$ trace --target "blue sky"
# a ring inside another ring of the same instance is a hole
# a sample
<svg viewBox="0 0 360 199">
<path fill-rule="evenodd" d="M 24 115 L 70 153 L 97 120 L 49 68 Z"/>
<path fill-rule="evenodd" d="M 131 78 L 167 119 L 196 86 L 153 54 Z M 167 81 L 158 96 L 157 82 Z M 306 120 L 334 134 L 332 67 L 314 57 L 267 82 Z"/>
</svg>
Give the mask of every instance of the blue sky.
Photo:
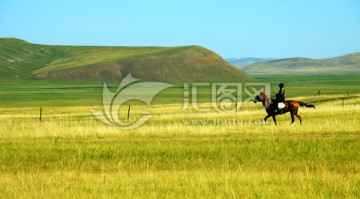
<svg viewBox="0 0 360 199">
<path fill-rule="evenodd" d="M 0 37 L 16 37 L 33 43 L 46 44 L 75 45 L 148 46 L 164 46 L 201 45 L 214 51 L 225 58 L 262 57 L 275 58 L 298 57 L 321 58 L 332 57 L 360 51 L 360 0 L 354 0 L 228 0 L 137 0 L 21 0 L 0 0 Z"/>
</svg>

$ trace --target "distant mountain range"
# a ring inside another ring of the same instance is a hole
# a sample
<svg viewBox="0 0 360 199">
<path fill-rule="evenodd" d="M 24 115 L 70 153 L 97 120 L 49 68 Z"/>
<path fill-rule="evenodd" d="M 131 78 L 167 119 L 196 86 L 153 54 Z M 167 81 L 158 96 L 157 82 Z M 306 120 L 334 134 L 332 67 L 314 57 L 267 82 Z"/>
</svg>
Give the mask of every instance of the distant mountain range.
<svg viewBox="0 0 360 199">
<path fill-rule="evenodd" d="M 271 58 L 259 58 L 250 57 L 246 58 L 240 58 L 242 59 L 230 58 L 229 58 L 225 60 L 232 64 L 236 66 L 241 68 L 242 67 L 246 65 L 248 65 L 254 63 L 261 62 L 265 61 L 272 60 Z"/>
<path fill-rule="evenodd" d="M 252 77 L 230 64 L 215 53 L 205 48 L 198 46 L 162 47 L 115 47 L 93 46 L 57 46 L 33 44 L 22 40 L 10 38 L 0 38 L 0 80 L 6 81 L 29 80 L 66 81 L 98 82 L 101 81 L 116 81 L 121 79 L 130 73 L 136 78 L 149 81 L 178 82 L 228 82 L 252 80 Z"/>
<path fill-rule="evenodd" d="M 245 65 L 239 67 L 245 72 L 249 74 L 360 74 L 360 53 L 353 53 L 350 54 L 332 58 L 320 59 L 298 58 L 274 59 L 269 60 L 265 60 Z M 232 58 L 230 63 L 235 65 Z"/>
</svg>

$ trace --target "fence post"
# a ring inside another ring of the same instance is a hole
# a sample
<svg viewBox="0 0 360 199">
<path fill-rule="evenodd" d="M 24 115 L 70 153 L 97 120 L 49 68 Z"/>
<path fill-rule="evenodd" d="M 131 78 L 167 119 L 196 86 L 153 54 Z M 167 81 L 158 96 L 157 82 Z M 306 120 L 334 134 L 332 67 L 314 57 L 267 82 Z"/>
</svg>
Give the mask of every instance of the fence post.
<svg viewBox="0 0 360 199">
<path fill-rule="evenodd" d="M 127 120 L 129 120 L 130 112 L 130 106 L 129 104 L 128 111 Z"/>
<path fill-rule="evenodd" d="M 40 116 L 39 119 L 41 123 L 42 120 L 42 107 L 40 107 Z"/>
<path fill-rule="evenodd" d="M 316 93 L 315 94 L 314 96 L 320 96 L 320 90 Z"/>
</svg>

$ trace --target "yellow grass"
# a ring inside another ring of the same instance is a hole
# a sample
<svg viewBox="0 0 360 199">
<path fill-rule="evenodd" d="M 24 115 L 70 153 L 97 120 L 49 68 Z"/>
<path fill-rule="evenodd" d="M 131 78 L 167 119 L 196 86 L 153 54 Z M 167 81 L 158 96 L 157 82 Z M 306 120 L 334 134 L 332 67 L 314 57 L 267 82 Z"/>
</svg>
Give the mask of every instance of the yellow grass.
<svg viewBox="0 0 360 199">
<path fill-rule="evenodd" d="M 347 99 L 343 105 L 341 96 L 328 96 L 323 99 L 340 99 L 315 103 L 317 109 L 300 108 L 300 114 L 303 118 L 303 126 L 297 120 L 290 126 L 290 114 L 278 116 L 278 126 L 274 125 L 271 117 L 266 125 L 261 120 L 267 115 L 260 104 L 245 103 L 238 112 L 225 114 L 215 112 L 209 104 L 198 104 L 202 108 L 210 108 L 209 112 L 200 113 L 192 108 L 184 110 L 182 105 L 160 105 L 150 106 L 132 105 L 130 122 L 140 117 L 140 110 L 148 110 L 154 117 L 138 129 L 124 130 L 118 127 L 106 125 L 96 119 L 89 110 L 101 110 L 102 107 L 43 107 L 43 119 L 39 123 L 39 107 L 0 109 L 0 162 L 0 192 L 3 198 L 86 198 L 90 197 L 99 198 L 239 198 L 278 197 L 287 198 L 310 197 L 345 197 L 356 198 L 360 196 L 360 155 L 358 151 L 360 144 L 360 111 L 359 98 Z M 127 119 L 127 106 L 120 109 L 120 118 Z M 308 103 L 312 98 L 298 98 Z"/>
</svg>

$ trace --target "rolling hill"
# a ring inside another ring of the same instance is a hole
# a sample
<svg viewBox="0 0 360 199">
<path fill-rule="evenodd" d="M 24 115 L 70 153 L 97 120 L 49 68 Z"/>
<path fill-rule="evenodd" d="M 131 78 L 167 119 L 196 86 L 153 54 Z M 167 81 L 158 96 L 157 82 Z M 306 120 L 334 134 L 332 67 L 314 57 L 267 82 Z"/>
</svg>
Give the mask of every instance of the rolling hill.
<svg viewBox="0 0 360 199">
<path fill-rule="evenodd" d="M 322 59 L 295 58 L 281 59 L 272 60 L 251 64 L 241 68 L 243 71 L 249 74 L 355 74 L 360 74 L 360 53 L 354 53 L 346 55 L 332 58 Z"/>
<path fill-rule="evenodd" d="M 5 81 L 28 80 L 71 81 L 93 82 L 104 81 L 116 81 L 124 77 L 130 73 L 136 78 L 144 80 L 171 82 L 226 82 L 251 80 L 251 77 L 234 66 L 227 62 L 215 53 L 205 48 L 198 46 L 164 47 L 115 47 L 93 46 L 62 46 L 33 44 L 22 40 L 10 38 L 0 38 L 0 78 Z"/>
</svg>

